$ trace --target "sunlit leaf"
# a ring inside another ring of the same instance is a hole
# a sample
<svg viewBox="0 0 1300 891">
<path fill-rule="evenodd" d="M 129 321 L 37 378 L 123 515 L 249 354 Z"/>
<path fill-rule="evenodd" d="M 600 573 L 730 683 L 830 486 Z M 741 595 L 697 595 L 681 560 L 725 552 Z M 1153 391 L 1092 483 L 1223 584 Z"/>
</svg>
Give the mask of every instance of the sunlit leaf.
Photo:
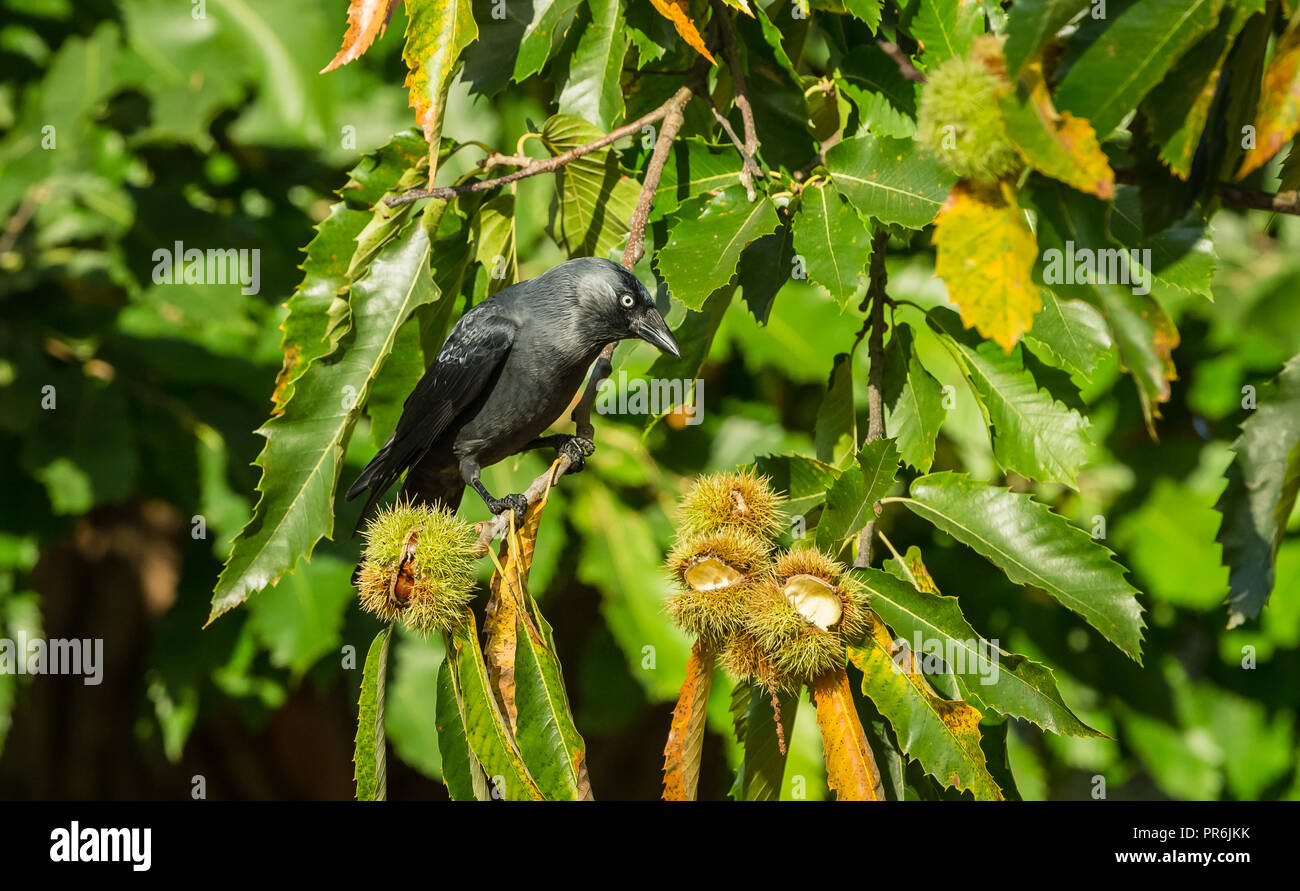
<svg viewBox="0 0 1300 891">
<path fill-rule="evenodd" d="M 846 673 L 842 667 L 824 674 L 815 680 L 811 687 L 822 737 L 828 784 L 840 801 L 884 801 L 884 791 L 878 768 L 859 719 Z"/>
<path fill-rule="evenodd" d="M 325 73 L 348 63 L 363 55 L 377 37 L 383 34 L 400 0 L 350 0 L 347 15 L 349 24 L 338 53 L 320 73 Z"/>
<path fill-rule="evenodd" d="M 974 328 L 1008 352 L 1028 329 L 1041 307 L 1038 287 L 1031 278 L 1038 251 L 1037 242 L 1010 190 L 1004 190 L 1002 196 L 980 193 L 960 184 L 954 188 L 935 221 L 933 242 L 936 247 L 935 273 L 945 281 L 951 299 L 958 305 L 964 327 Z"/>
<path fill-rule="evenodd" d="M 696 25 L 690 17 L 690 4 L 685 0 L 651 0 L 654 8 L 670 22 L 685 42 L 711 62 L 716 61 L 708 49 Z"/>
<path fill-rule="evenodd" d="M 712 651 L 697 641 L 688 660 L 685 678 L 674 712 L 664 753 L 664 782 L 663 799 L 670 801 L 694 801 L 697 795 L 704 734 L 707 716 L 707 706 L 713 673 L 715 656 Z"/>
<path fill-rule="evenodd" d="M 971 792 L 977 800 L 1001 800 L 1002 794 L 989 772 L 980 746 L 979 711 L 966 702 L 942 699 L 929 685 L 914 663 L 915 654 L 906 649 L 897 652 L 888 630 L 874 615 L 868 614 L 868 631 L 861 645 L 849 647 L 849 661 L 862 672 L 862 692 L 890 722 L 904 752 L 944 785 Z"/>
<path fill-rule="evenodd" d="M 738 185 L 729 187 L 713 196 L 703 195 L 684 203 L 676 212 L 676 221 L 669 230 L 667 244 L 655 255 L 655 267 L 669 287 L 670 293 L 691 309 L 700 310 L 707 296 L 731 281 L 744 248 L 757 239 L 776 230 L 780 221 L 773 203 L 765 196 L 751 204 L 747 201 L 744 189 Z"/>
<path fill-rule="evenodd" d="M 1082 617 L 1130 657 L 1139 662 L 1144 621 L 1136 590 L 1125 580 L 1123 567 L 1114 561 L 1112 552 L 1044 505 L 1023 494 L 977 482 L 963 474 L 946 472 L 919 478 L 912 483 L 906 507 L 975 550 L 1003 571 L 1012 582 L 1037 587 Z"/>
</svg>

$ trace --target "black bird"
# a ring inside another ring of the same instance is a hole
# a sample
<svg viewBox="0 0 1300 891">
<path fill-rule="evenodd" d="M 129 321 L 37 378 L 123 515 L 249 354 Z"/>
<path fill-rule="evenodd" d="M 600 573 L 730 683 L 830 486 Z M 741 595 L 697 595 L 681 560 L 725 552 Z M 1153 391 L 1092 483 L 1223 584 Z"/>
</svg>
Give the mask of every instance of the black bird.
<svg viewBox="0 0 1300 891">
<path fill-rule="evenodd" d="M 370 489 L 362 519 L 404 471 L 408 471 L 401 495 L 416 503 L 440 503 L 453 512 L 459 505 L 466 484 L 475 489 L 494 515 L 512 508 L 520 521 L 528 503 L 521 493 L 494 498 L 480 481 L 480 470 L 521 451 L 546 447 L 567 451 L 572 459 L 571 472 L 579 471 L 593 444 L 570 434 L 537 438 L 565 410 L 605 343 L 638 337 L 675 356 L 680 356 L 677 344 L 644 284 L 623 267 L 603 258 L 572 259 L 531 280 L 511 285 L 466 312 L 452 329 L 438 355 L 406 401 L 395 431 L 347 492 L 349 500 Z"/>
</svg>

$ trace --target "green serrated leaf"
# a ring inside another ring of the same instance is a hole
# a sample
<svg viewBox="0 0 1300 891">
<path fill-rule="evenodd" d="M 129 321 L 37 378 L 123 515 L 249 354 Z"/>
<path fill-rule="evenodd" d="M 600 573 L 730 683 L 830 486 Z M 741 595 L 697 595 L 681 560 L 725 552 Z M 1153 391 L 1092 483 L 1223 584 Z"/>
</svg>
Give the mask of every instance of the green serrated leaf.
<svg viewBox="0 0 1300 891">
<path fill-rule="evenodd" d="M 936 161 L 920 154 L 914 141 L 864 135 L 842 141 L 827 152 L 827 166 L 834 182 L 844 196 L 865 216 L 915 229 L 923 228 L 934 219 L 955 179 L 948 169 Z"/>
<path fill-rule="evenodd" d="M 286 304 L 289 311 L 282 325 L 281 349 L 285 353 L 284 366 L 278 376 L 273 397 L 276 408 L 282 410 L 292 397 L 294 385 L 312 362 L 333 353 L 344 331 L 331 324 L 330 309 L 350 284 L 349 272 L 360 236 L 376 214 L 372 207 L 386 194 L 397 188 L 404 175 L 416 166 L 427 150 L 421 134 L 412 130 L 397 135 L 383 148 L 362 160 L 350 173 L 348 183 L 337 192 L 343 199 L 332 206 L 329 216 L 318 224 L 302 265 L 303 279 Z"/>
<path fill-rule="evenodd" d="M 1230 568 L 1229 627 L 1235 627 L 1260 614 L 1274 586 L 1277 555 L 1300 490 L 1300 356 L 1294 356 L 1284 366 L 1280 374 L 1259 391 L 1255 410 L 1242 425 L 1240 435 L 1231 447 L 1236 456 L 1226 472 L 1227 486 L 1215 507 L 1224 517 L 1216 540 L 1223 544 L 1223 563 Z"/>
<path fill-rule="evenodd" d="M 368 275 L 352 286 L 353 326 L 338 349 L 336 361 L 313 363 L 298 381 L 293 400 L 258 431 L 268 440 L 256 463 L 264 470 L 257 488 L 261 494 L 252 518 L 238 536 L 215 588 L 209 622 L 244 601 L 247 597 L 273 583 L 311 553 L 318 540 L 332 535 L 334 494 L 342 464 L 343 452 L 374 380 L 392 350 L 400 328 L 415 308 L 429 302 L 437 295 L 429 271 L 430 242 L 424 227 L 416 220 L 374 260 Z M 425 210 L 440 214 L 444 204 Z"/>
<path fill-rule="evenodd" d="M 486 270 L 488 281 L 488 295 L 492 294 L 518 281 L 518 267 L 515 213 L 515 195 L 503 193 L 484 202 L 473 217 L 472 226 L 475 232 L 475 260 Z"/>
<path fill-rule="evenodd" d="M 926 70 L 932 69 L 947 59 L 968 54 L 975 37 L 984 32 L 984 17 L 979 5 L 975 0 L 920 0 L 911 25 L 911 35 L 924 47 L 919 66 Z"/>
<path fill-rule="evenodd" d="M 545 796 L 530 773 L 493 694 L 473 615 L 468 612 L 466 626 L 449 641 L 448 658 L 455 654 L 457 673 L 464 705 L 465 733 L 470 749 L 487 774 L 492 797 L 508 800 L 543 800 Z"/>
<path fill-rule="evenodd" d="M 1113 559 L 1113 553 L 1049 508 L 1025 495 L 978 482 L 961 473 L 943 472 L 919 478 L 912 483 L 910 497 L 903 501 L 909 509 L 975 550 L 1004 572 L 1013 583 L 1036 586 L 1079 615 L 1132 659 L 1140 663 L 1143 622 L 1136 591 L 1124 578 L 1125 569 Z"/>
<path fill-rule="evenodd" d="M 491 797 L 486 778 L 468 743 L 465 705 L 459 682 L 454 658 L 447 654 L 439 667 L 437 679 L 438 689 L 436 705 L 437 739 L 442 761 L 442 775 L 452 801 L 489 801 Z M 444 651 L 450 655 L 455 652 L 452 644 L 448 639 Z"/>
<path fill-rule="evenodd" d="M 825 501 L 827 491 L 834 483 L 839 474 L 834 466 L 803 455 L 759 456 L 755 462 L 756 470 L 770 478 L 775 489 L 783 493 L 787 499 L 782 509 L 793 518 L 805 517 Z"/>
<path fill-rule="evenodd" d="M 833 183 L 823 182 L 802 191 L 798 210 L 792 221 L 795 252 L 803 257 L 809 281 L 844 308 L 865 288 L 865 270 L 871 255 L 872 238 L 867 226 L 860 217 L 845 205 Z"/>
<path fill-rule="evenodd" d="M 1097 308 L 1105 318 L 1122 365 L 1134 378 L 1149 428 L 1159 414 L 1157 406 L 1170 398 L 1170 383 L 1176 376 L 1171 356 L 1179 341 L 1179 335 L 1167 313 L 1149 294 L 1137 294 L 1133 287 L 1112 283 L 1073 280 L 1052 281 L 1045 276 L 1048 287 L 1063 298 L 1085 300 Z M 1084 248 L 1099 257 L 1120 247 L 1105 231 L 1106 205 L 1096 199 L 1049 180 L 1039 179 L 1033 184 L 1033 201 L 1039 213 L 1037 234 L 1040 251 L 1046 259 L 1054 252 L 1062 259 Z M 1064 268 L 1070 265 L 1061 259 Z"/>
<path fill-rule="evenodd" d="M 742 762 L 729 794 L 735 801 L 774 801 L 780 799 L 787 759 L 780 749 L 771 694 L 761 686 L 744 684 L 748 694 L 745 712 Z M 781 691 L 778 696 L 784 738 L 789 744 L 800 700 L 796 693 Z"/>
<path fill-rule="evenodd" d="M 896 654 L 888 630 L 872 615 L 863 643 L 848 647 L 848 659 L 862 674 L 862 692 L 891 724 L 903 752 L 920 763 L 925 771 L 945 785 L 971 792 L 977 800 L 1001 800 L 1002 794 L 987 768 L 980 742 L 979 723 L 981 716 L 977 709 L 965 702 L 940 698 L 930 687 L 905 650 Z"/>
<path fill-rule="evenodd" d="M 592 794 L 587 774 L 585 744 L 574 723 L 558 660 L 550 645 L 540 637 L 536 639 L 521 614 L 517 627 L 517 648 L 515 658 L 515 701 L 519 715 L 516 740 L 524 761 L 547 800 L 591 800 Z M 540 623 L 544 622 L 533 603 L 533 609 Z"/>
<path fill-rule="evenodd" d="M 928 472 L 934 458 L 939 430 L 945 417 L 941 384 L 921 364 L 914 347 L 912 330 L 906 323 L 897 323 L 891 330 L 891 339 L 886 348 L 883 401 L 886 434 L 896 440 L 902 461 L 923 472 Z"/>
<path fill-rule="evenodd" d="M 1076 485 L 1078 473 L 1086 462 L 1092 445 L 1087 435 L 1088 419 L 1056 399 L 1050 391 L 1040 388 L 1033 375 L 1026 369 L 1019 344 L 1008 354 L 992 342 L 980 340 L 974 333 L 963 329 L 959 317 L 949 309 L 935 308 L 926 317 L 963 367 L 979 400 L 990 431 L 995 457 L 1002 466 L 1032 479 Z"/>
<path fill-rule="evenodd" d="M 853 393 L 852 370 L 853 365 L 852 356 L 847 353 L 841 353 L 834 358 L 827 391 L 818 410 L 814 426 L 814 441 L 818 460 L 836 466 L 843 466 L 841 462 L 848 456 L 857 453 L 857 434 L 856 411 Z"/>
<path fill-rule="evenodd" d="M 1110 333 L 1103 316 L 1091 305 L 1081 300 L 1064 300 L 1049 289 L 1043 288 L 1040 295 L 1044 307 L 1034 319 L 1032 330 L 1024 336 L 1030 344 L 1041 348 L 1060 364 L 1088 380 L 1100 360 L 1109 353 L 1113 346 Z"/>
<path fill-rule="evenodd" d="M 736 184 L 714 195 L 703 195 L 682 204 L 668 233 L 667 242 L 655 257 L 655 267 L 673 295 L 690 309 L 699 310 L 708 296 L 728 283 L 735 273 L 740 256 L 747 245 L 764 235 L 774 232 L 780 223 L 774 204 L 765 196 L 750 204 L 743 188 Z"/>
<path fill-rule="evenodd" d="M 843 472 L 827 493 L 825 510 L 818 524 L 816 538 L 817 546 L 833 555 L 838 555 L 848 541 L 860 530 L 875 518 L 874 504 L 888 494 L 894 483 L 898 468 L 899 454 L 894 440 L 883 438 L 865 444 L 857 455 L 856 464 Z"/>
<path fill-rule="evenodd" d="M 392 627 L 388 626 L 379 631 L 369 649 L 363 670 L 354 758 L 357 801 L 386 801 L 386 742 L 384 724 L 384 705 L 388 652 Z"/>
<path fill-rule="evenodd" d="M 621 85 L 622 68 L 628 45 L 628 40 L 619 0 L 588 0 L 587 6 L 591 11 L 591 22 L 580 38 L 570 61 L 568 79 L 561 92 L 558 102 L 560 113 L 576 115 L 603 129 L 609 129 L 623 117 L 624 103 Z"/>
<path fill-rule="evenodd" d="M 556 170 L 557 197 L 551 213 L 550 230 L 555 241 L 572 256 L 605 256 L 625 238 L 639 192 L 637 184 L 623 172 L 614 153 L 607 148 L 584 155 Z M 603 137 L 603 131 L 581 118 L 571 115 L 555 115 L 548 119 L 542 129 L 542 142 L 554 156 Z"/>
<path fill-rule="evenodd" d="M 655 194 L 650 220 L 655 220 L 671 215 L 684 201 L 710 191 L 719 191 L 739 182 L 741 162 L 733 147 L 712 145 L 699 137 L 686 137 L 675 140 Z"/>
<path fill-rule="evenodd" d="M 1018 0 L 1013 4 L 1007 19 L 1004 55 L 1008 72 L 1013 75 L 1019 72 L 1022 66 L 1051 40 L 1055 34 L 1080 12 L 1090 5 L 1090 0 Z"/>
<path fill-rule="evenodd" d="M 934 651 L 976 704 L 1002 714 L 1029 720 L 1051 732 L 1083 737 L 1101 735 L 1081 721 L 1064 702 L 1050 668 L 1022 656 L 1012 654 L 978 634 L 964 618 L 957 598 L 924 591 L 880 570 L 854 569 L 855 576 L 866 586 L 871 607 L 922 661 Z"/>
<path fill-rule="evenodd" d="M 1144 0 L 1123 10 L 1071 66 L 1055 93 L 1057 107 L 1088 119 L 1102 141 L 1162 78 L 1180 56 L 1215 25 L 1224 0 Z"/>
<path fill-rule="evenodd" d="M 861 124 L 875 135 L 897 138 L 910 138 L 916 131 L 916 85 L 903 76 L 896 62 L 876 44 L 865 44 L 852 48 L 840 61 L 835 76 L 836 85 L 857 105 Z"/>
</svg>

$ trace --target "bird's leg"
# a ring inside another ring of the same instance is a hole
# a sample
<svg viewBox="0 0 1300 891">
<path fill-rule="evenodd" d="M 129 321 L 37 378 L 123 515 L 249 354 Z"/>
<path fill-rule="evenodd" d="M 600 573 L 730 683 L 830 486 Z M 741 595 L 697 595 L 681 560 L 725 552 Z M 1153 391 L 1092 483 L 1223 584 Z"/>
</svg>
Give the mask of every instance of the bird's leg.
<svg viewBox="0 0 1300 891">
<path fill-rule="evenodd" d="M 535 439 L 528 443 L 521 451 L 525 451 L 544 448 L 554 448 L 559 456 L 568 455 L 570 462 L 568 473 L 579 473 L 584 469 L 586 457 L 594 453 L 594 444 L 591 440 L 580 436 L 567 434 L 555 434 Z"/>
<path fill-rule="evenodd" d="M 460 463 L 460 472 L 465 482 L 479 494 L 493 515 L 498 515 L 508 510 L 514 510 L 516 525 L 522 525 L 528 506 L 527 497 L 521 493 L 509 494 L 501 498 L 494 498 L 480 480 L 480 467 L 473 459 L 467 458 Z"/>
</svg>

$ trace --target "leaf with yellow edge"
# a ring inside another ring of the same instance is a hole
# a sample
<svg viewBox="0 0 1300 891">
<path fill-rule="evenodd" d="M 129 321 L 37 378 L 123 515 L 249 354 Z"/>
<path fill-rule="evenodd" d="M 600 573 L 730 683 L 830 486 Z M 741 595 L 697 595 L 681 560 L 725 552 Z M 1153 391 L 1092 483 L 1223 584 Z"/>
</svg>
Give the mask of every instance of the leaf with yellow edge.
<svg viewBox="0 0 1300 891">
<path fill-rule="evenodd" d="M 918 761 L 926 772 L 947 786 L 970 791 L 977 800 L 1000 800 L 1003 796 L 987 767 L 981 746 L 979 726 L 982 714 L 967 702 L 940 698 L 916 667 L 914 655 L 907 649 L 895 654 L 894 643 L 886 626 L 874 613 L 868 613 L 868 628 L 862 644 L 848 648 L 849 659 L 863 674 L 862 691 L 892 725 L 901 748 L 909 757 Z"/>
<path fill-rule="evenodd" d="M 377 37 L 382 36 L 392 15 L 400 0 L 351 0 L 347 14 L 349 24 L 339 51 L 329 64 L 321 70 L 322 74 L 331 71 L 356 59 L 365 53 Z"/>
<path fill-rule="evenodd" d="M 724 4 L 754 18 L 754 14 L 749 5 L 748 0 L 721 0 Z"/>
<path fill-rule="evenodd" d="M 1114 175 L 1091 124 L 1067 111 L 1058 113 L 1043 75 L 1041 62 L 1036 61 L 1024 66 L 1015 88 L 999 98 L 1008 135 L 1027 164 L 1044 174 L 1104 200 L 1114 196 Z"/>
<path fill-rule="evenodd" d="M 687 664 L 686 674 L 674 712 L 669 735 L 664 750 L 664 789 L 662 797 L 667 801 L 694 801 L 697 795 L 701 756 L 715 656 L 712 650 L 697 640 Z"/>
<path fill-rule="evenodd" d="M 977 192 L 964 182 L 956 184 L 935 219 L 936 275 L 945 280 L 951 300 L 958 305 L 963 325 L 998 343 L 1007 353 L 1030 328 L 1034 317 L 1041 309 L 1039 289 L 1032 279 L 1032 269 L 1038 254 L 1037 243 L 1009 186 L 1003 185 L 1001 194 Z"/>
<path fill-rule="evenodd" d="M 828 784 L 840 801 L 885 801 L 883 782 L 857 713 L 846 671 L 839 668 L 817 678 L 810 687 L 816 707 L 817 721 L 821 731 Z"/>
<path fill-rule="evenodd" d="M 689 5 L 688 0 L 651 0 L 655 9 L 672 23 L 678 34 L 692 47 L 712 63 L 716 64 L 716 61 L 709 51 L 696 26 L 689 17 Z"/>
<path fill-rule="evenodd" d="M 409 105 L 416 110 L 416 117 L 430 146 L 437 146 L 440 142 L 447 94 L 462 52 L 479 34 L 473 18 L 471 0 L 406 0 L 408 19 L 403 56 L 408 68 L 405 85 L 409 91 Z M 436 172 L 436 165 L 431 163 L 429 174 L 431 183 Z"/>
<path fill-rule="evenodd" d="M 1264 77 L 1258 108 L 1258 118 L 1255 147 L 1247 151 L 1235 178 L 1240 180 L 1266 163 L 1300 130 L 1300 19 L 1296 19 L 1278 41 Z"/>
</svg>

